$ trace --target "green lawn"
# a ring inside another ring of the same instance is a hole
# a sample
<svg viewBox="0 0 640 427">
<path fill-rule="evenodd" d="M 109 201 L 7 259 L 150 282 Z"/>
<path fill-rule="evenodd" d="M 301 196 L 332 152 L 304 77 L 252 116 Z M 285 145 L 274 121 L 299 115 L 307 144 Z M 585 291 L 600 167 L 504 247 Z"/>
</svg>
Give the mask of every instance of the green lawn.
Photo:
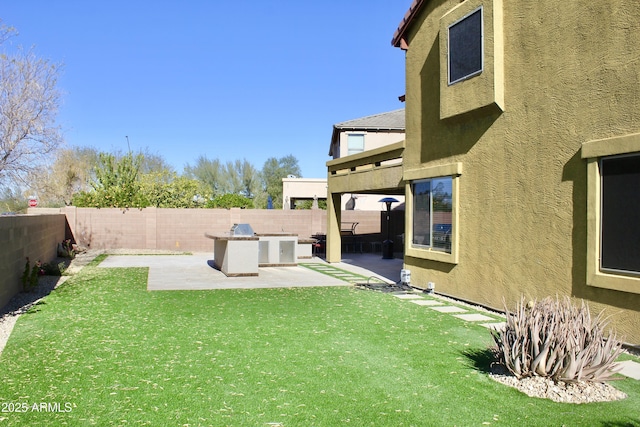
<svg viewBox="0 0 640 427">
<path fill-rule="evenodd" d="M 613 384 L 630 396 L 623 401 L 582 405 L 564 404 L 529 397 L 489 379 L 483 369 L 483 351 L 492 341 L 487 329 L 384 294 L 343 287 L 206 291 L 146 292 L 147 269 L 101 269 L 92 264 L 73 277 L 18 322 L 0 360 L 0 425 L 49 426 L 344 426 L 617 426 L 640 425 L 640 381 L 625 379 Z M 17 408 L 29 410 L 21 413 L 13 412 Z"/>
</svg>

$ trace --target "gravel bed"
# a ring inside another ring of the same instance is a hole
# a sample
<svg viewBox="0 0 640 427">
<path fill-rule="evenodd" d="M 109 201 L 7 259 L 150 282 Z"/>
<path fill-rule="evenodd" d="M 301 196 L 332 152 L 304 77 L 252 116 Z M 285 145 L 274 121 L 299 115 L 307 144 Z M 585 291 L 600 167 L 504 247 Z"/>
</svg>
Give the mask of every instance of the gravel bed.
<svg viewBox="0 0 640 427">
<path fill-rule="evenodd" d="M 20 315 L 26 312 L 40 300 L 46 296 L 54 289 L 66 281 L 70 276 L 41 276 L 38 281 L 38 285 L 30 292 L 21 292 L 17 294 L 4 306 L 0 312 L 0 353 L 2 352 L 17 320 Z"/>
<path fill-rule="evenodd" d="M 519 379 L 507 372 L 505 368 L 500 365 L 495 365 L 492 369 L 490 376 L 493 380 L 517 389 L 531 397 L 544 398 L 557 402 L 579 404 L 585 403 L 614 401 L 623 399 L 628 396 L 607 383 L 583 382 L 573 382 L 569 383 L 561 382 L 555 382 L 550 379 L 537 376 Z"/>
</svg>

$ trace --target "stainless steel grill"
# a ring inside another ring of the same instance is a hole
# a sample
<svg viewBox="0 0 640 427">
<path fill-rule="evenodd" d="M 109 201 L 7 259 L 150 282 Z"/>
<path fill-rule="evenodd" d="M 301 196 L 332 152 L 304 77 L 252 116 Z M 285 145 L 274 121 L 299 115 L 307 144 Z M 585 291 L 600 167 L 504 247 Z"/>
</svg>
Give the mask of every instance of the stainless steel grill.
<svg viewBox="0 0 640 427">
<path fill-rule="evenodd" d="M 254 231 L 250 225 L 251 224 L 245 223 L 242 223 L 238 224 L 234 224 L 231 228 L 229 233 L 233 236 L 254 236 Z"/>
</svg>

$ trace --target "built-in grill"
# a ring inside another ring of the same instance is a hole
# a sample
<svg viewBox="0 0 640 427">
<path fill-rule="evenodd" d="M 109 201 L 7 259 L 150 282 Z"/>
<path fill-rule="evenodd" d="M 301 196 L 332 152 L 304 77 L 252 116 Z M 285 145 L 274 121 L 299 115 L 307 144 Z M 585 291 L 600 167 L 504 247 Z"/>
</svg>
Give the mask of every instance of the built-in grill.
<svg viewBox="0 0 640 427">
<path fill-rule="evenodd" d="M 297 234 L 284 232 L 256 234 L 249 223 L 235 223 L 228 232 L 220 234 L 211 234 L 205 233 L 205 236 L 214 240 L 214 265 L 227 276 L 258 276 L 258 267 L 270 267 L 297 266 L 297 250 L 298 238 Z"/>
<path fill-rule="evenodd" d="M 239 237 L 244 236 L 254 236 L 254 231 L 250 225 L 251 224 L 245 223 L 236 224 L 231 227 L 230 231 L 230 235 Z"/>
</svg>

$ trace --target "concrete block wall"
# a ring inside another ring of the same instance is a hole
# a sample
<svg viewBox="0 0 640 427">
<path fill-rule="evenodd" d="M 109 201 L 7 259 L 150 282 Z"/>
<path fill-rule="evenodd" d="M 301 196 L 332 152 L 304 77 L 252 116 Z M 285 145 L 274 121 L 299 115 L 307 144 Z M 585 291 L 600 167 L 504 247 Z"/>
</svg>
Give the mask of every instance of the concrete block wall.
<svg viewBox="0 0 640 427">
<path fill-rule="evenodd" d="M 381 211 L 369 211 L 347 210 L 341 212 L 341 222 L 358 222 L 356 229 L 356 234 L 376 234 L 381 232 Z"/>
<path fill-rule="evenodd" d="M 204 233 L 219 233 L 228 231 L 234 223 L 249 223 L 256 233 L 283 232 L 297 233 L 301 237 L 308 237 L 320 233 L 326 233 L 326 210 L 285 210 L 235 209 L 161 209 L 155 208 L 133 209 L 106 209 L 66 207 L 57 211 L 65 214 L 72 234 L 76 243 L 94 249 L 114 249 L 118 248 L 175 250 L 199 252 L 212 250 L 212 240 L 204 237 Z M 343 222 L 359 222 L 356 232 L 360 234 L 370 234 L 381 233 L 380 212 L 372 211 L 343 211 Z M 51 210 L 30 209 L 29 212 L 51 212 Z"/>
<path fill-rule="evenodd" d="M 22 287 L 21 277 L 24 270 L 27 256 L 31 262 L 31 267 L 38 260 L 44 263 L 52 261 L 57 256 L 57 244 L 65 240 L 65 217 L 62 213 L 48 215 L 30 215 L 0 216 L 0 262 L 0 307 L 4 306 L 15 294 L 21 291 Z"/>
<path fill-rule="evenodd" d="M 183 250 L 188 251 L 211 251 L 213 247 L 213 241 L 204 237 L 204 232 L 218 230 L 229 229 L 228 220 L 228 214 L 227 210 L 222 210 L 217 214 L 208 209 L 152 209 L 148 212 L 155 217 L 156 228 L 152 231 L 151 224 L 154 220 L 149 220 L 149 233 L 154 232 L 157 240 L 154 247 L 149 239 L 149 249 Z"/>
</svg>

